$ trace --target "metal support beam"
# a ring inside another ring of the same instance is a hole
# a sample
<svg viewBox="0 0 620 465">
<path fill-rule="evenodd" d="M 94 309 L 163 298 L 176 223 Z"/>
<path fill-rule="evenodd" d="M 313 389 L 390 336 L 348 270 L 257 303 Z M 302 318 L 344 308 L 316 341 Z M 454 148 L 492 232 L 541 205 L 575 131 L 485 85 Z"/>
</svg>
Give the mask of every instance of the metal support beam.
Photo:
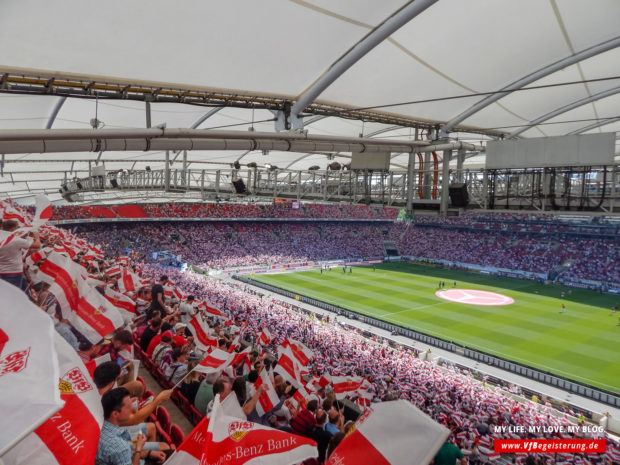
<svg viewBox="0 0 620 465">
<path fill-rule="evenodd" d="M 611 118 L 600 120 L 587 126 L 581 128 L 577 130 L 569 132 L 567 135 L 571 135 L 580 134 L 599 127 L 614 123 L 615 122 L 620 121 L 620 117 L 614 117 L 616 118 Z"/>
<path fill-rule="evenodd" d="M 463 181 L 463 167 L 466 153 L 466 149 L 459 149 L 457 153 L 457 181 L 460 183 L 464 182 Z"/>
<path fill-rule="evenodd" d="M 620 86 L 606 90 L 563 106 L 544 115 L 532 121 L 526 125 L 508 135 L 507 138 L 514 138 L 527 130 L 539 124 L 571 110 L 606 97 L 620 93 Z"/>
<path fill-rule="evenodd" d="M 617 176 L 617 169 L 614 165 L 611 168 L 611 186 L 610 193 L 611 191 L 610 198 L 610 213 L 615 213 L 615 201 L 617 193 L 616 189 L 616 185 L 618 181 Z"/>
<path fill-rule="evenodd" d="M 300 95 L 290 111 L 290 115 L 296 118 L 328 87 L 346 71 L 358 61 L 397 30 L 421 13 L 434 4 L 438 0 L 412 0 L 376 27 L 335 62 L 330 66 L 328 70 Z"/>
<path fill-rule="evenodd" d="M 610 40 L 586 49 L 555 62 L 523 77 L 506 86 L 475 104 L 445 124 L 441 129 L 440 137 L 445 136 L 456 126 L 476 113 L 509 94 L 555 72 L 591 57 L 620 46 L 620 36 Z"/>
<path fill-rule="evenodd" d="M 431 167 L 431 152 L 426 152 L 424 155 L 424 163 L 423 180 L 423 184 L 422 188 L 424 199 L 430 199 L 431 197 L 432 172 Z"/>
<path fill-rule="evenodd" d="M 51 129 L 56 118 L 58 114 L 65 102 L 67 98 L 68 97 L 64 96 L 58 99 L 49 117 L 45 127 L 47 129 Z"/>
<path fill-rule="evenodd" d="M 406 210 L 408 214 L 412 214 L 413 195 L 414 191 L 414 185 L 413 185 L 415 177 L 415 162 L 416 154 L 410 152 L 408 162 L 407 182 L 406 201 Z"/>
<path fill-rule="evenodd" d="M 440 210 L 440 216 L 447 216 L 448 212 L 449 198 L 449 186 L 450 182 L 449 173 L 449 169 L 450 159 L 452 154 L 452 150 L 446 150 L 443 152 L 442 169 L 441 189 Z"/>
<path fill-rule="evenodd" d="M 150 101 L 146 101 L 145 103 L 146 121 L 146 128 L 151 128 L 151 105 Z"/>
<path fill-rule="evenodd" d="M 164 177 L 165 175 L 164 187 L 165 191 L 169 191 L 170 189 L 170 152 L 166 149 L 165 156 L 165 168 Z"/>
</svg>

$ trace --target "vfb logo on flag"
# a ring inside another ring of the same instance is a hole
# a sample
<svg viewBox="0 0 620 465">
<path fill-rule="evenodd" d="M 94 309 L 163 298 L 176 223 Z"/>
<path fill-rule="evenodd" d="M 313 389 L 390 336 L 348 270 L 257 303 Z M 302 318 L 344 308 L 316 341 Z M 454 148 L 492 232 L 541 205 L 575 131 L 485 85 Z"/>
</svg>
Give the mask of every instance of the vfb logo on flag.
<svg viewBox="0 0 620 465">
<path fill-rule="evenodd" d="M 80 394 L 92 390 L 93 388 L 91 384 L 78 367 L 75 367 L 62 376 L 59 383 L 59 389 L 61 393 L 66 394 L 73 394 L 71 393 Z"/>
<path fill-rule="evenodd" d="M 238 442 L 242 440 L 245 435 L 251 430 L 252 430 L 254 425 L 252 422 L 244 421 L 233 421 L 229 426 L 228 431 L 230 438 Z"/>
<path fill-rule="evenodd" d="M 23 370 L 27 365 L 28 357 L 30 353 L 30 346 L 26 349 L 17 351 L 10 354 L 0 360 L 0 376 L 9 373 L 17 373 Z"/>
</svg>

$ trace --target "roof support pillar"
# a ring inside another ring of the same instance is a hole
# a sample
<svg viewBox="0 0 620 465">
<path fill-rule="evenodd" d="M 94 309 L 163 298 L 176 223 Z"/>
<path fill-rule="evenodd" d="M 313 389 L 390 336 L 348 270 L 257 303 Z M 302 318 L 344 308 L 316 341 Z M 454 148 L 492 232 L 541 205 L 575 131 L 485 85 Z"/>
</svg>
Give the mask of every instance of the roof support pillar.
<svg viewBox="0 0 620 465">
<path fill-rule="evenodd" d="M 406 200 L 406 210 L 408 214 L 412 214 L 413 196 L 414 190 L 415 168 L 415 162 L 416 154 L 412 152 L 409 153 L 408 162 L 407 183 Z"/>
<path fill-rule="evenodd" d="M 291 129 L 292 123 L 304 110 L 308 106 L 328 87 L 345 72 L 363 57 L 397 30 L 431 6 L 438 0 L 412 0 L 375 28 L 330 66 L 331 67 L 300 95 L 288 114 L 285 129 Z"/>
<path fill-rule="evenodd" d="M 452 154 L 452 150 L 443 150 L 442 171 L 441 187 L 440 212 L 440 216 L 447 216 L 448 212 L 449 196 L 449 183 L 450 185 L 449 169 L 450 159 Z"/>
<path fill-rule="evenodd" d="M 462 148 L 458 150 L 457 155 L 457 181 L 460 183 L 464 182 L 464 178 L 463 167 L 466 153 L 465 149 Z"/>
</svg>

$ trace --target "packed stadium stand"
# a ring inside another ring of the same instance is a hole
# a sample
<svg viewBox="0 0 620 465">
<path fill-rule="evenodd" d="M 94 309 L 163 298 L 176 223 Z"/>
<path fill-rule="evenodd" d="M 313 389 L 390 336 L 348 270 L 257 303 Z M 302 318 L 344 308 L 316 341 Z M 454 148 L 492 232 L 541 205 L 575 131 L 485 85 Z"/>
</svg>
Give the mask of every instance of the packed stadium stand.
<svg viewBox="0 0 620 465">
<path fill-rule="evenodd" d="M 620 465 L 620 114 L 620 0 L 315 0 L 265 1 L 26 0 L 0 2 L 0 440 L 1 465 Z"/>
<path fill-rule="evenodd" d="M 560 407 L 516 400 L 508 395 L 520 395 L 520 389 L 510 384 L 487 386 L 469 370 L 448 363 L 441 366 L 419 358 L 420 353 L 398 346 L 393 348 L 329 319 L 310 315 L 274 298 L 267 298 L 243 284 L 213 279 L 147 263 L 147 252 L 168 241 L 171 232 L 193 240 L 184 246 L 187 254 L 212 265 L 240 264 L 252 260 L 284 261 L 379 254 L 384 235 L 400 238 L 399 247 L 411 254 L 458 260 L 465 244 L 471 243 L 464 256 L 485 258 L 506 266 L 523 266 L 519 250 L 528 249 L 527 257 L 540 256 L 531 266 L 536 269 L 552 257 L 553 243 L 526 234 L 513 249 L 505 247 L 516 239 L 511 234 L 489 233 L 472 242 L 471 232 L 441 229 L 437 221 L 422 220 L 423 228 L 404 224 L 373 226 L 356 222 L 345 224 L 337 221 L 324 225 L 309 224 L 239 223 L 207 224 L 165 223 L 133 225 L 84 225 L 88 230 L 74 233 L 47 225 L 42 227 L 39 247 L 25 256 L 26 273 L 24 302 L 28 299 L 51 316 L 59 332 L 76 351 L 75 357 L 96 374 L 107 364 L 99 362 L 102 351 L 114 361 L 130 357 L 140 361 L 164 389 L 169 389 L 199 362 L 212 344 L 218 348 L 210 354 L 231 355 L 222 365 L 220 379 L 197 371 L 179 389 L 154 396 L 141 379 L 123 384 L 140 398 L 145 418 L 154 425 L 152 440 L 160 441 L 161 454 L 181 445 L 185 436 L 178 426 L 171 424 L 167 409 L 158 405 L 170 396 L 191 422 L 198 425 L 208 411 L 204 395 L 228 383 L 248 419 L 317 440 L 319 461 L 325 460 L 326 444 L 315 431 L 328 417 L 338 431 L 345 431 L 355 416 L 331 413 L 330 406 L 348 399 L 358 408 L 397 398 L 409 400 L 435 421 L 451 428 L 453 440 L 471 462 L 524 462 L 529 454 L 502 455 L 494 450 L 493 442 L 501 439 L 590 437 L 541 431 L 537 434 L 497 433 L 495 426 L 568 425 L 581 413 Z M 64 263 L 70 277 L 75 273 L 93 281 L 79 288 L 92 286 L 106 311 L 87 318 L 81 313 L 64 318 L 70 290 L 53 270 Z M 618 445 L 603 433 L 595 434 L 606 442 L 607 454 L 537 454 L 540 463 L 612 462 L 618 457 Z M 262 392 L 259 371 L 272 364 L 277 395 L 269 408 L 255 405 Z M 296 362 L 304 373 L 302 385 L 273 357 L 287 357 L 291 346 L 301 354 Z M 25 226 L 33 222 L 30 213 L 5 203 L 5 219 L 21 217 Z M 425 238 L 448 233 L 446 240 L 455 246 L 436 251 Z M 101 339 L 109 331 L 96 324 L 97 317 L 116 327 L 110 345 L 101 346 Z M 582 241 L 581 250 L 584 263 L 597 264 L 605 255 L 590 254 Z M 126 239 L 138 253 L 136 262 L 124 256 Z M 592 239 L 592 250 L 598 250 L 618 245 Z M 448 224 L 469 227 L 482 219 L 475 217 Z M 296 396 L 287 396 L 287 380 L 298 387 Z M 618 271 L 592 265 L 602 277 Z M 163 305 L 159 311 L 151 301 L 151 288 Z M 571 255 L 571 241 L 562 242 L 563 256 Z M 545 216 L 546 224 L 554 226 L 553 217 Z M 98 391 L 106 392 L 101 380 Z"/>
</svg>

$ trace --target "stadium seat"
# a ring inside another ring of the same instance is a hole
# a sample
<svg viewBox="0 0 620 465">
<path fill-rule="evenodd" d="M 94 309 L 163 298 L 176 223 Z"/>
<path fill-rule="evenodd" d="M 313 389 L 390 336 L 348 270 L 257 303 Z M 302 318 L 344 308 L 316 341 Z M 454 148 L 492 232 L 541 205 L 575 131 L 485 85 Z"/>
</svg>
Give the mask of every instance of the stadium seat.
<svg viewBox="0 0 620 465">
<path fill-rule="evenodd" d="M 190 409 L 192 422 L 195 426 L 196 425 L 205 417 L 192 405 L 190 405 Z"/>
<path fill-rule="evenodd" d="M 187 418 L 191 420 L 192 418 L 191 403 L 190 405 L 189 401 L 179 390 L 175 389 L 172 396 L 172 399 L 180 409 Z"/>
<path fill-rule="evenodd" d="M 170 416 L 166 408 L 162 406 L 159 406 L 156 411 L 157 422 L 161 427 L 165 433 L 169 435 L 170 433 L 171 421 Z"/>
<path fill-rule="evenodd" d="M 185 436 L 183 432 L 179 426 L 175 424 L 174 423 L 171 427 L 170 433 L 170 437 L 175 446 L 178 448 L 184 440 Z"/>
<path fill-rule="evenodd" d="M 137 376 L 136 380 L 142 384 L 143 388 L 143 392 L 146 393 L 147 389 L 147 387 L 145 381 L 141 376 Z M 143 397 L 144 399 L 144 394 Z"/>
<path fill-rule="evenodd" d="M 146 369 L 154 376 L 157 369 L 158 369 L 154 362 L 145 354 L 144 353 L 144 357 L 143 362 Z"/>
</svg>

